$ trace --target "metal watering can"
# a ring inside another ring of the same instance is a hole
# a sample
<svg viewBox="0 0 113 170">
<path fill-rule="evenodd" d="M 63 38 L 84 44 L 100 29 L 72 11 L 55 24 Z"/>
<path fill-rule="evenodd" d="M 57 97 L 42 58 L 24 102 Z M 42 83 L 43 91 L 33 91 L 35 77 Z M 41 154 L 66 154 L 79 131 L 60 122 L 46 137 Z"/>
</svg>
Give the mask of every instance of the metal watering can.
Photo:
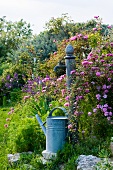
<svg viewBox="0 0 113 170">
<path fill-rule="evenodd" d="M 56 107 L 52 109 L 49 114 L 46 120 L 47 121 L 43 123 L 40 118 L 38 114 L 36 114 L 36 118 L 41 127 L 43 131 L 46 136 L 46 151 L 50 153 L 57 153 L 57 151 L 62 149 L 63 146 L 66 141 L 66 138 L 68 130 L 68 114 L 65 108 L 61 107 Z M 52 116 L 52 113 L 57 109 L 58 109 L 62 110 L 65 114 L 65 116 Z M 44 125 L 46 122 L 46 128 Z"/>
</svg>

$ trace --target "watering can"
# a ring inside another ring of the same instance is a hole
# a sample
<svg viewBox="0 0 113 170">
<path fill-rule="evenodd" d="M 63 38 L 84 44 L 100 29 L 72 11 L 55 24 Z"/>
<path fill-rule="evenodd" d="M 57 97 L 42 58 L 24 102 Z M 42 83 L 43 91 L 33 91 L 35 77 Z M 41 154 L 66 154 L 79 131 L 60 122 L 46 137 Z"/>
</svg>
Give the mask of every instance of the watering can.
<svg viewBox="0 0 113 170">
<path fill-rule="evenodd" d="M 42 129 L 46 137 L 46 151 L 50 153 L 57 153 L 58 150 L 61 150 L 66 141 L 66 138 L 68 130 L 67 126 L 68 122 L 68 114 L 65 108 L 61 107 L 56 107 L 52 109 L 49 114 L 46 120 L 47 121 L 43 123 L 40 118 L 38 114 L 36 114 L 36 118 Z M 52 113 L 57 109 L 58 109 L 62 110 L 65 114 L 65 116 L 52 116 Z M 45 128 L 45 124 L 46 122 L 46 126 Z"/>
</svg>

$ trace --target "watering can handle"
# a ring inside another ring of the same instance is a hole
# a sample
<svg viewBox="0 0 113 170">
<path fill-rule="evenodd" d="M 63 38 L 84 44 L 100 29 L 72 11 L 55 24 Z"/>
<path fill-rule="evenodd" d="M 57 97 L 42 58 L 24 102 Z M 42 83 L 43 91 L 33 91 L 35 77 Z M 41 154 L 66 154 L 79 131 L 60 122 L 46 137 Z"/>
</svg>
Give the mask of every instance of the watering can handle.
<svg viewBox="0 0 113 170">
<path fill-rule="evenodd" d="M 52 109 L 49 114 L 48 117 L 51 117 L 54 110 L 58 109 L 62 110 L 65 114 L 67 117 L 68 115 L 67 110 L 65 108 L 61 107 L 56 107 Z"/>
</svg>

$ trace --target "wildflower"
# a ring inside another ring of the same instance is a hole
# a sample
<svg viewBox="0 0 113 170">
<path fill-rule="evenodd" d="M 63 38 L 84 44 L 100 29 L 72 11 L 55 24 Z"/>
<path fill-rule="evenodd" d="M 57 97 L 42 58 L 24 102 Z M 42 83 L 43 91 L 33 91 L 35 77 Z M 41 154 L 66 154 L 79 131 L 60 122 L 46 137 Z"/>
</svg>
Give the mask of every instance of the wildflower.
<svg viewBox="0 0 113 170">
<path fill-rule="evenodd" d="M 69 73 L 72 74 L 73 74 L 77 71 L 73 70 Z"/>
<path fill-rule="evenodd" d="M 108 116 L 108 112 L 104 112 L 104 116 Z"/>
<path fill-rule="evenodd" d="M 74 115 L 79 116 L 79 112 L 77 110 L 76 112 L 75 110 Z"/>
<path fill-rule="evenodd" d="M 97 31 L 97 28 L 93 28 L 93 31 Z"/>
<path fill-rule="evenodd" d="M 64 106 L 69 107 L 70 106 L 69 102 L 66 102 L 64 105 Z"/>
<path fill-rule="evenodd" d="M 66 90 L 64 89 L 61 90 L 62 96 L 63 97 L 66 92 Z"/>
<path fill-rule="evenodd" d="M 108 95 L 104 94 L 103 98 L 107 98 L 107 96 Z"/>
<path fill-rule="evenodd" d="M 58 53 L 56 52 L 52 53 L 55 55 Z"/>
<path fill-rule="evenodd" d="M 72 41 L 77 39 L 77 36 L 74 36 L 69 39 Z"/>
<path fill-rule="evenodd" d="M 24 100 L 27 101 L 25 100 L 31 97 L 29 96 L 24 96 Z"/>
<path fill-rule="evenodd" d="M 88 36 L 86 35 L 82 37 L 84 38 L 82 39 L 87 40 L 88 38 Z"/>
<path fill-rule="evenodd" d="M 12 114 L 11 110 L 9 113 L 8 111 L 8 115 Z"/>
<path fill-rule="evenodd" d="M 72 124 L 69 124 L 68 127 L 68 129 L 72 129 L 73 125 L 72 127 Z"/>
<path fill-rule="evenodd" d="M 107 110 L 108 109 L 104 107 L 103 110 L 103 112 L 106 112 Z"/>
<path fill-rule="evenodd" d="M 111 119 L 111 117 L 107 117 L 107 120 L 110 121 Z"/>
<path fill-rule="evenodd" d="M 104 104 L 103 108 L 104 107 L 108 107 L 108 104 Z"/>
<path fill-rule="evenodd" d="M 108 78 L 108 81 L 111 81 L 111 78 Z"/>
<path fill-rule="evenodd" d="M 66 100 L 68 101 L 70 98 L 70 96 L 66 96 L 65 99 Z"/>
<path fill-rule="evenodd" d="M 43 88 L 42 93 L 46 92 L 46 89 L 44 89 Z"/>
<path fill-rule="evenodd" d="M 98 19 L 100 17 L 98 16 L 94 16 L 95 19 Z"/>
<path fill-rule="evenodd" d="M 111 87 L 111 85 L 109 85 L 108 84 L 107 89 L 110 89 Z"/>
<path fill-rule="evenodd" d="M 49 104 L 49 107 L 53 106 L 51 105 L 53 104 Z"/>
<path fill-rule="evenodd" d="M 6 118 L 6 121 L 10 121 L 10 118 Z"/>
<path fill-rule="evenodd" d="M 112 116 L 113 113 L 111 112 L 109 112 L 109 116 Z"/>
<path fill-rule="evenodd" d="M 88 112 L 88 116 L 91 116 L 92 112 Z"/>
<path fill-rule="evenodd" d="M 108 24 L 107 28 L 110 29 L 113 27 L 109 25 Z"/>
<path fill-rule="evenodd" d="M 4 124 L 4 127 L 7 128 L 8 126 L 8 124 Z"/>
<path fill-rule="evenodd" d="M 96 107 L 95 109 L 94 107 L 93 112 L 96 113 L 97 111 Z"/>
<path fill-rule="evenodd" d="M 101 96 L 100 94 L 96 94 L 97 101 L 98 100 L 100 100 Z"/>
<path fill-rule="evenodd" d="M 102 87 L 102 89 L 106 89 L 108 87 L 104 84 Z"/>
<path fill-rule="evenodd" d="M 86 89 L 85 92 L 88 93 L 89 93 L 89 89 Z"/>
<path fill-rule="evenodd" d="M 99 76 L 102 74 L 100 72 L 96 72 L 96 76 L 100 77 Z"/>
</svg>

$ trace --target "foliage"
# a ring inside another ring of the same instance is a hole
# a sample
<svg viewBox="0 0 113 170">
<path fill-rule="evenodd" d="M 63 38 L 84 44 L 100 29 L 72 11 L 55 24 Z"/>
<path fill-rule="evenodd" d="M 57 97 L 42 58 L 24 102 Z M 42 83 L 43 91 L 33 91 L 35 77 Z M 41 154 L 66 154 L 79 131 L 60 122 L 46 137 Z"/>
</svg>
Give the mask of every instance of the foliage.
<svg viewBox="0 0 113 170">
<path fill-rule="evenodd" d="M 0 18 L 0 31 L 1 35 L 0 44 L 0 58 L 1 62 L 8 60 L 6 59 L 10 60 L 10 56 L 14 51 L 18 49 L 20 44 L 24 41 L 30 37 L 31 37 L 32 33 L 32 30 L 30 28 L 30 24 L 28 24 L 24 21 L 21 19 L 20 21 L 16 22 L 7 21 L 5 17 L 1 17 L 3 18 Z"/>
</svg>

